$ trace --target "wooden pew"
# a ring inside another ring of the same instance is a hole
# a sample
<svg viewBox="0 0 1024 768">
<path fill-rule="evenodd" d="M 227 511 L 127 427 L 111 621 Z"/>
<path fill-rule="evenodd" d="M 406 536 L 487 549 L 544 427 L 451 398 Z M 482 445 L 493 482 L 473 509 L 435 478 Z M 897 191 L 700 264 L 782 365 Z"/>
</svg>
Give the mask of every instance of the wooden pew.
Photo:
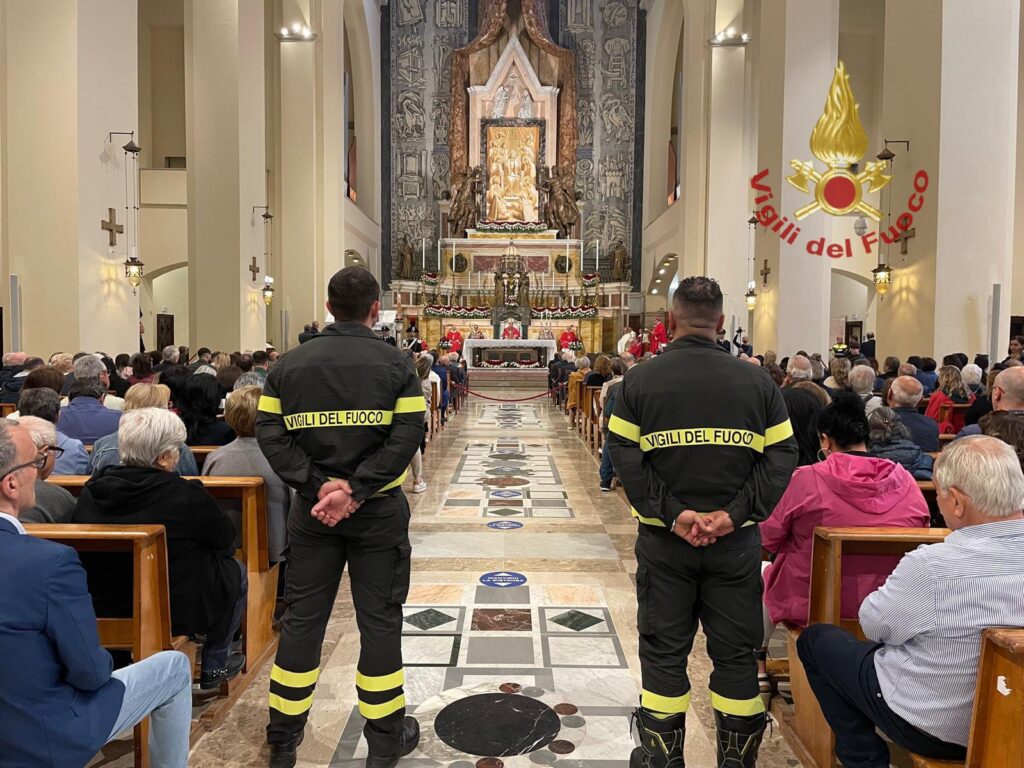
<svg viewBox="0 0 1024 768">
<path fill-rule="evenodd" d="M 1024 629 L 989 628 L 983 633 L 966 768 L 1024 768 Z M 915 765 L 921 768 L 938 768 L 942 764 L 915 756 Z"/>
<path fill-rule="evenodd" d="M 902 555 L 922 545 L 942 542 L 949 533 L 949 529 L 895 528 L 819 528 L 815 532 L 813 548 L 810 593 L 809 624 L 824 623 L 840 626 L 864 639 L 858 621 L 841 619 L 842 559 L 844 555 L 859 554 L 882 555 Z M 803 630 L 788 626 L 788 649 L 790 680 L 794 706 L 792 716 L 781 721 L 784 732 L 795 754 L 806 767 L 836 768 L 834 734 L 826 721 L 808 682 L 797 652 L 796 642 Z"/>
<path fill-rule="evenodd" d="M 96 617 L 100 644 L 107 649 L 131 651 L 132 661 L 139 661 L 160 651 L 176 649 L 187 650 L 187 638 L 171 638 L 166 535 L 163 525 L 120 526 L 60 524 L 25 524 L 27 534 L 70 546 L 79 552 L 132 553 L 132 616 L 122 618 Z M 148 744 L 149 724 L 147 719 L 134 728 L 134 763 L 137 768 L 149 768 Z"/>
<path fill-rule="evenodd" d="M 246 661 L 246 672 L 256 670 L 275 651 L 277 638 L 272 628 L 272 619 L 276 603 L 279 564 L 270 565 L 267 529 L 265 491 L 262 477 L 204 477 L 197 478 L 216 499 L 236 499 L 241 501 L 241 547 L 236 555 L 246 566 L 248 577 L 248 594 L 245 617 L 242 627 Z M 64 488 L 77 497 L 89 476 L 51 476 L 47 481 Z"/>
<path fill-rule="evenodd" d="M 602 388 L 598 386 L 591 400 L 590 417 L 591 426 L 590 445 L 594 457 L 600 459 L 600 454 L 603 443 L 603 434 L 601 430 L 601 425 L 602 407 L 600 395 Z"/>
<path fill-rule="evenodd" d="M 206 459 L 210 454 L 222 446 L 189 446 L 194 456 L 198 468 L 201 473 Z"/>
<path fill-rule="evenodd" d="M 431 382 L 430 427 L 430 436 L 433 437 L 435 432 L 441 429 L 440 411 L 441 401 L 440 385 L 436 382 Z"/>
<path fill-rule="evenodd" d="M 16 403 L 0 403 L 0 418 L 5 418 L 13 413 L 19 409 Z"/>
</svg>

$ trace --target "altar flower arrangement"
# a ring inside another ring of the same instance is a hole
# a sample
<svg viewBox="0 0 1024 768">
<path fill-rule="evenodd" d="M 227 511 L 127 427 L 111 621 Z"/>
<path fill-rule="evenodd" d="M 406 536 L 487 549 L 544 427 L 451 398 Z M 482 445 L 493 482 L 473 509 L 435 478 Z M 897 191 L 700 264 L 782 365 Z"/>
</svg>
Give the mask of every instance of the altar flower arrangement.
<svg viewBox="0 0 1024 768">
<path fill-rule="evenodd" d="M 450 349 L 452 345 L 452 342 L 446 338 L 441 340 L 438 344 L 438 348 L 446 351 Z"/>
<path fill-rule="evenodd" d="M 462 319 L 489 319 L 491 316 L 491 309 L 485 306 L 479 307 L 466 307 L 450 305 L 428 305 L 423 309 L 423 314 L 427 316 Z"/>
<path fill-rule="evenodd" d="M 589 305 L 582 305 L 584 306 L 572 307 L 565 306 L 553 308 L 541 307 L 531 307 L 531 317 L 534 319 L 549 320 L 582 319 L 594 318 L 598 316 L 598 307 Z"/>
<path fill-rule="evenodd" d="M 589 273 L 581 275 L 582 288 L 597 288 L 601 282 L 599 273 Z"/>
<path fill-rule="evenodd" d="M 427 287 L 437 287 L 439 284 L 439 277 L 437 273 L 424 273 L 422 276 L 422 283 Z"/>
<path fill-rule="evenodd" d="M 476 232 L 499 234 L 538 234 L 548 231 L 549 228 L 546 222 L 495 222 L 484 221 L 476 223 Z"/>
<path fill-rule="evenodd" d="M 504 368 L 523 369 L 538 368 L 542 367 L 540 363 L 536 362 L 527 364 L 522 364 L 510 361 L 498 363 L 495 363 L 487 361 L 481 361 L 479 365 L 480 367 L 491 368 Z"/>
<path fill-rule="evenodd" d="M 579 353 L 585 351 L 585 346 L 582 341 L 576 340 L 577 341 L 570 342 L 568 346 L 569 350 L 575 353 Z"/>
</svg>

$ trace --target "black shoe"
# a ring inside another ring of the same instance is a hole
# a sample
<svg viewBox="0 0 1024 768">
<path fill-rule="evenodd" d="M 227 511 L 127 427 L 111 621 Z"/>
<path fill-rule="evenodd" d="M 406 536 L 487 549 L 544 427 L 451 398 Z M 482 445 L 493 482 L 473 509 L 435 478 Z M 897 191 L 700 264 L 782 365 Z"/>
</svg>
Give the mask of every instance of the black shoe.
<svg viewBox="0 0 1024 768">
<path fill-rule="evenodd" d="M 715 715 L 717 731 L 718 753 L 718 768 L 755 768 L 759 749 L 767 721 L 766 713 L 749 716 L 728 715 L 716 710 Z"/>
<path fill-rule="evenodd" d="M 607 484 L 601 484 L 599 489 L 603 492 L 611 492 L 611 488 L 610 484 L 606 485 Z"/>
<path fill-rule="evenodd" d="M 238 675 L 246 664 L 246 656 L 242 653 L 233 653 L 228 657 L 227 667 L 221 669 L 209 670 L 204 667 L 201 674 L 200 685 L 200 690 L 209 690 L 218 688 Z"/>
<path fill-rule="evenodd" d="M 636 722 L 641 745 L 634 749 L 630 758 L 630 768 L 685 768 L 683 749 L 685 736 L 685 714 L 673 715 L 663 720 L 657 719 L 650 713 L 642 709 L 636 709 L 633 716 Z"/>
<path fill-rule="evenodd" d="M 270 759 L 269 764 L 270 768 L 294 768 L 297 758 L 297 749 L 302 742 L 304 737 L 304 732 L 300 732 L 297 737 L 286 743 L 270 745 Z"/>
<path fill-rule="evenodd" d="M 398 753 L 387 756 L 368 756 L 365 763 L 366 768 L 392 768 L 397 765 L 400 758 L 408 755 L 418 746 L 420 732 L 418 722 L 414 717 L 405 716 L 403 724 L 403 731 Z"/>
</svg>

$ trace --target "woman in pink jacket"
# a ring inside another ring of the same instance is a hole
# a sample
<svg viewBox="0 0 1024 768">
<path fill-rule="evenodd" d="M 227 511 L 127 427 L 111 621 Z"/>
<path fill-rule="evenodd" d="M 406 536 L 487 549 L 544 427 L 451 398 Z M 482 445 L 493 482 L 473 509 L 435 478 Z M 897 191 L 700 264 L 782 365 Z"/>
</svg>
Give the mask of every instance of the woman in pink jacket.
<svg viewBox="0 0 1024 768">
<path fill-rule="evenodd" d="M 821 449 L 819 463 L 796 468 L 787 489 L 770 518 L 760 524 L 762 547 L 776 556 L 765 572 L 765 646 L 776 623 L 785 620 L 803 628 L 808 623 L 810 579 L 813 536 L 815 527 L 928 527 L 930 518 L 927 504 L 912 475 L 899 464 L 869 455 L 867 446 L 869 427 L 861 397 L 849 392 L 837 392 L 834 401 L 819 414 L 817 425 Z M 842 617 L 856 618 L 862 600 L 881 586 L 899 561 L 898 556 L 845 556 L 842 580 Z"/>
</svg>

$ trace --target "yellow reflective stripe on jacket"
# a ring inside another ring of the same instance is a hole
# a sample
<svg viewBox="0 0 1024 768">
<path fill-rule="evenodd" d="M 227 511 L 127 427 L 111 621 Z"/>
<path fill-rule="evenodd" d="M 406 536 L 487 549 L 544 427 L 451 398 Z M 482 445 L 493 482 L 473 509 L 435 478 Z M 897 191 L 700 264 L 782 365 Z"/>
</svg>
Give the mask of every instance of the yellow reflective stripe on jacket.
<svg viewBox="0 0 1024 768">
<path fill-rule="evenodd" d="M 295 430 L 312 428 L 349 427 L 384 426 L 392 424 L 393 410 L 341 410 L 339 411 L 330 411 L 308 412 L 285 415 L 284 420 L 287 430 Z"/>
<path fill-rule="evenodd" d="M 710 698 L 713 709 L 726 714 L 740 716 L 751 716 L 765 712 L 765 707 L 763 701 L 760 696 L 745 700 L 741 700 L 731 699 L 710 691 Z"/>
<path fill-rule="evenodd" d="M 422 413 L 426 411 L 426 404 L 425 399 L 422 395 L 409 397 L 401 397 L 397 399 L 394 408 L 394 414 L 417 413 Z"/>
<path fill-rule="evenodd" d="M 356 675 L 356 686 L 363 691 L 372 692 L 379 692 L 388 691 L 403 686 L 405 681 L 404 668 L 388 675 L 378 676 L 373 676 L 365 675 L 357 670 Z"/>
<path fill-rule="evenodd" d="M 378 490 L 378 493 L 389 490 L 402 485 L 406 479 L 408 474 L 408 470 L 406 470 L 395 480 L 389 483 Z"/>
<path fill-rule="evenodd" d="M 383 718 L 405 707 L 405 696 L 403 694 L 387 702 L 380 704 L 369 704 L 359 700 L 358 706 L 360 714 L 368 720 L 374 720 Z"/>
<path fill-rule="evenodd" d="M 690 691 L 681 696 L 671 697 L 661 695 L 653 693 L 643 688 L 641 695 L 641 705 L 643 709 L 654 712 L 665 714 L 673 714 L 684 713 L 688 711 L 691 697 Z"/>
<path fill-rule="evenodd" d="M 645 452 L 663 448 L 684 447 L 711 445 L 729 447 L 748 448 L 760 453 L 764 451 L 765 437 L 749 430 L 717 427 L 698 427 L 683 429 L 667 430 L 646 434 L 639 438 L 641 450 Z"/>
<path fill-rule="evenodd" d="M 608 430 L 632 442 L 640 442 L 640 427 L 613 414 L 609 420 L 608 425 Z"/>
<path fill-rule="evenodd" d="M 642 516 L 632 505 L 630 508 L 631 515 L 643 524 L 660 527 L 667 527 L 661 519 Z"/>
<path fill-rule="evenodd" d="M 258 405 L 258 410 L 264 412 L 278 415 L 282 414 L 282 408 L 280 399 L 265 395 L 261 395 Z"/>
<path fill-rule="evenodd" d="M 794 435 L 792 424 L 788 418 L 786 421 L 768 428 L 765 433 L 765 447 L 781 442 Z"/>
<path fill-rule="evenodd" d="M 318 679 L 320 670 L 317 668 L 307 672 L 299 673 L 289 671 L 273 664 L 270 679 L 288 687 L 297 688 L 302 688 L 307 687 L 316 683 Z"/>
<path fill-rule="evenodd" d="M 299 701 L 293 701 L 282 697 L 274 693 L 270 693 L 268 703 L 270 708 L 289 716 L 294 716 L 299 715 L 307 711 L 311 708 L 313 700 L 313 696 L 311 695 Z"/>
</svg>

